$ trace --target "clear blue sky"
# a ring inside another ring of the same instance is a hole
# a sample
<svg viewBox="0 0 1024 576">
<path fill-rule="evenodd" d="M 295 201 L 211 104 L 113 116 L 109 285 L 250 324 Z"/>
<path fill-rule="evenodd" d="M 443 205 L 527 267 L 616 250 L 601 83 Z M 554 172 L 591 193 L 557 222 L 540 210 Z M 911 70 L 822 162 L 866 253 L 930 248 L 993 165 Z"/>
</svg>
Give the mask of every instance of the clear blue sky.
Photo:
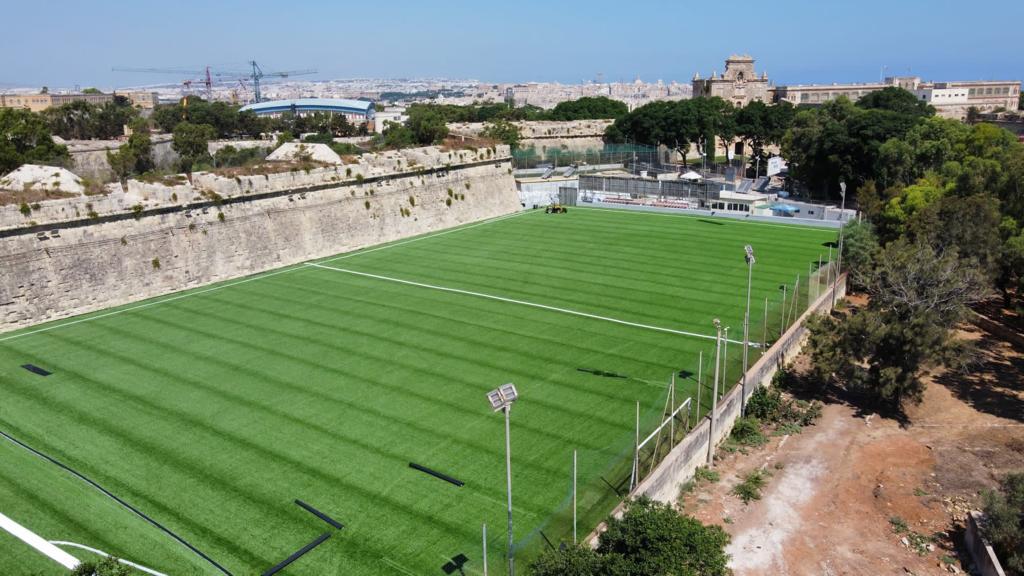
<svg viewBox="0 0 1024 576">
<path fill-rule="evenodd" d="M 1024 78 L 1024 59 L 1021 55 L 1024 0 L 993 0 L 975 3 L 940 0 L 843 0 L 677 1 L 475 0 L 288 1 L 182 0 L 165 1 L 35 0 L 4 3 L 4 32 L 0 36 L 0 89 L 14 85 L 65 87 L 77 85 L 108 87 L 171 80 L 175 77 L 113 73 L 112 66 L 238 68 L 253 57 L 267 69 L 317 68 L 317 78 L 446 76 L 494 81 L 582 81 L 603 72 L 605 80 L 660 79 L 688 82 L 696 70 L 705 75 L 721 68 L 730 53 L 750 53 L 776 83 L 872 81 L 886 64 L 890 74 L 912 73 L 932 80 Z"/>
</svg>

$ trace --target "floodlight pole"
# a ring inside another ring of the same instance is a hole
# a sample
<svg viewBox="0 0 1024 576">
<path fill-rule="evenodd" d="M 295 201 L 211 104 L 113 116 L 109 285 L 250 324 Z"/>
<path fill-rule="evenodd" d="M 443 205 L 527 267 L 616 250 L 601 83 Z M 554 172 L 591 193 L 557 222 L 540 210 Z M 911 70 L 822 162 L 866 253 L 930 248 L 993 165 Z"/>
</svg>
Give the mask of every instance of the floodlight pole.
<svg viewBox="0 0 1024 576">
<path fill-rule="evenodd" d="M 508 558 L 509 576 L 514 576 L 513 532 L 512 478 L 511 473 L 510 444 L 510 412 L 511 404 L 507 403 L 503 408 L 505 420 L 506 455 L 507 489 L 508 519 Z"/>
<path fill-rule="evenodd" d="M 714 374 L 714 384 L 712 402 L 711 416 L 709 438 L 709 449 L 707 461 L 709 467 L 714 465 L 715 430 L 717 419 L 718 375 L 719 377 L 719 360 L 721 344 L 722 328 L 719 320 L 715 318 L 714 323 L 716 330 L 716 352 Z"/>
<path fill-rule="evenodd" d="M 573 450 L 573 538 L 574 544 L 578 543 L 577 532 L 577 450 Z"/>
<path fill-rule="evenodd" d="M 697 378 L 698 387 L 697 392 L 697 406 L 696 410 L 697 418 L 700 419 L 700 403 L 702 384 L 702 361 L 703 351 L 699 351 L 698 369 Z"/>
<path fill-rule="evenodd" d="M 768 318 L 768 314 L 769 300 L 767 296 L 765 298 L 764 312 L 763 333 L 762 342 L 762 346 L 763 354 L 767 349 L 767 343 L 766 345 L 767 337 Z"/>
<path fill-rule="evenodd" d="M 840 182 L 841 196 L 842 197 L 840 219 L 840 228 L 837 261 L 837 269 L 832 290 L 831 305 L 829 309 L 834 308 L 836 300 L 838 281 L 839 276 L 841 273 L 842 257 L 844 234 L 844 226 L 845 222 L 843 218 L 845 210 L 846 182 Z"/>
<path fill-rule="evenodd" d="M 728 348 L 729 342 L 728 335 L 729 327 L 725 327 L 723 330 L 723 348 L 722 369 L 722 382 L 721 393 L 724 397 L 727 388 Z"/>
<path fill-rule="evenodd" d="M 482 543 L 483 565 L 483 575 L 487 576 L 488 572 L 487 557 L 487 533 L 486 522 L 482 526 Z"/>
<path fill-rule="evenodd" d="M 744 318 L 743 357 L 742 391 L 741 398 L 741 415 L 745 415 L 745 411 L 747 394 L 747 382 L 749 335 L 750 307 L 750 302 L 752 282 L 752 270 L 755 260 L 753 250 L 748 244 L 745 248 L 746 252 L 746 261 L 748 265 L 748 279 L 746 303 L 746 310 Z"/>
<path fill-rule="evenodd" d="M 783 284 L 782 287 L 783 294 L 782 303 L 781 315 L 780 322 L 780 333 L 779 338 L 781 339 L 784 333 L 785 329 L 786 312 L 787 290 L 787 285 Z"/>
</svg>

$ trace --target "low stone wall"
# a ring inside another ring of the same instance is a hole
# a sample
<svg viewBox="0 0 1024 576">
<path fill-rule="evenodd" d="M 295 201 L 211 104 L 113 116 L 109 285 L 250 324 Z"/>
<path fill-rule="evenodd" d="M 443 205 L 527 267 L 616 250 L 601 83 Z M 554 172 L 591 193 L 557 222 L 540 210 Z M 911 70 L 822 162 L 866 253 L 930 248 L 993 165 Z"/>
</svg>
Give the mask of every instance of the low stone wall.
<svg viewBox="0 0 1024 576">
<path fill-rule="evenodd" d="M 0 332 L 96 310 L 445 228 L 515 212 L 519 207 L 507 147 L 494 151 L 461 151 L 465 164 L 387 173 L 382 166 L 361 165 L 369 175 L 358 181 L 344 177 L 345 169 L 291 173 L 233 179 L 196 177 L 194 183 L 168 187 L 152 184 L 129 184 L 130 194 L 119 192 L 100 197 L 48 202 L 31 216 L 36 222 L 17 214 L 19 225 L 0 231 Z M 448 160 L 447 152 L 437 152 L 440 162 Z M 211 199 L 208 192 L 217 191 L 221 198 Z M 137 205 L 139 195 L 151 198 Z"/>
<path fill-rule="evenodd" d="M 1005 576 L 1005 573 L 991 545 L 986 542 L 982 536 L 979 525 L 983 515 L 977 511 L 972 511 L 968 516 L 964 534 L 965 544 L 974 562 L 977 573 L 983 576 Z"/>
<path fill-rule="evenodd" d="M 712 445 L 716 446 L 730 434 L 733 425 L 740 415 L 743 386 L 735 385 L 718 404 L 714 433 L 712 434 L 710 417 L 703 418 L 648 476 L 642 480 L 632 492 L 631 497 L 645 495 L 653 499 L 668 503 L 674 502 L 678 496 L 680 485 L 691 479 L 696 468 L 705 465 Z M 800 352 L 807 336 L 806 321 L 811 315 L 825 312 L 829 309 L 832 298 L 832 289 L 821 294 L 795 323 L 769 349 L 747 372 L 746 397 L 759 387 L 770 385 L 772 378 L 779 367 L 793 358 Z M 846 277 L 844 273 L 836 284 L 837 299 L 846 295 Z"/>
</svg>

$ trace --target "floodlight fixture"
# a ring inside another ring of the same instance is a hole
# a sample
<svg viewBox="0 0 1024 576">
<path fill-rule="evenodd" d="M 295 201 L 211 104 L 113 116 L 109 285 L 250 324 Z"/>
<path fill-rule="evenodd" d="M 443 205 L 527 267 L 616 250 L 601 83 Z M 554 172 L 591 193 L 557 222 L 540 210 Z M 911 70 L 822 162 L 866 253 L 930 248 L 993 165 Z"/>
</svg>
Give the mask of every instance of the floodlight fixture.
<svg viewBox="0 0 1024 576">
<path fill-rule="evenodd" d="M 499 390 L 502 396 L 507 403 L 515 402 L 518 398 L 518 392 L 513 383 L 508 383 L 499 387 Z"/>
<path fill-rule="evenodd" d="M 749 265 L 755 263 L 754 251 L 751 245 L 747 245 L 744 247 L 746 260 Z"/>
<path fill-rule="evenodd" d="M 500 391 L 496 389 L 491 391 L 487 393 L 487 397 L 489 402 L 491 406 L 494 411 L 499 411 L 503 409 L 505 403 L 502 398 Z"/>
<path fill-rule="evenodd" d="M 845 181 L 841 181 L 839 185 L 840 185 L 841 195 L 844 199 L 847 187 Z"/>
<path fill-rule="evenodd" d="M 508 407 L 518 399 L 518 392 L 513 384 L 509 383 L 503 385 L 498 388 L 487 393 L 488 400 L 493 410 L 497 412 L 503 410 Z"/>
</svg>

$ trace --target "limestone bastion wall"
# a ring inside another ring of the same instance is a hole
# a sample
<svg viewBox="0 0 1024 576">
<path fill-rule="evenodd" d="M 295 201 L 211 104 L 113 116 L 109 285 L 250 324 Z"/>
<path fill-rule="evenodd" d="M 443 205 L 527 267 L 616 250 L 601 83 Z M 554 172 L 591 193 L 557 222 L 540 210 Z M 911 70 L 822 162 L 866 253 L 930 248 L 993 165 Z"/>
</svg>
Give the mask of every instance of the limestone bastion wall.
<svg viewBox="0 0 1024 576">
<path fill-rule="evenodd" d="M 492 149 L 449 151 L 432 148 L 363 155 L 359 163 L 302 171 L 229 177 L 197 172 L 191 184 L 183 177 L 174 185 L 129 181 L 126 193 L 115 184 L 108 195 L 46 201 L 26 217 L 14 206 L 0 206 L 0 332 L 118 305 L 467 223 L 515 212 L 520 206 L 511 172 L 508 146 Z"/>
</svg>

